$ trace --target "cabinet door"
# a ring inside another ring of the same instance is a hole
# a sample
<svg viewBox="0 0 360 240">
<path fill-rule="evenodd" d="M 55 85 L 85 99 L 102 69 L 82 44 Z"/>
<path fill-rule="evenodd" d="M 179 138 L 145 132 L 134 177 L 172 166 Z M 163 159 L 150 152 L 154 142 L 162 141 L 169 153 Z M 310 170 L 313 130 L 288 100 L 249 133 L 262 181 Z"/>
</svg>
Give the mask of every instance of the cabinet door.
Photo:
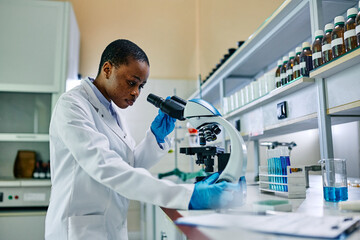
<svg viewBox="0 0 360 240">
<path fill-rule="evenodd" d="M 6 213 L 0 212 L 0 239 L 18 239 L 35 240 L 44 239 L 45 229 L 45 217 L 46 211 L 30 212 L 21 212 L 15 211 Z"/>
<path fill-rule="evenodd" d="M 63 3 L 59 2 L 25 1 L 17 1 L 1 0 L 0 6 L 0 90 L 32 92 L 55 92 L 59 91 L 60 86 L 62 63 L 64 32 L 64 16 L 65 8 Z"/>
<path fill-rule="evenodd" d="M 0 92 L 0 113 L 1 111 L 0 120 L 1 121 L 0 128 L 0 135 L 5 133 L 10 134 L 48 134 L 51 115 L 51 94 L 47 93 L 24 93 L 4 92 Z"/>
</svg>

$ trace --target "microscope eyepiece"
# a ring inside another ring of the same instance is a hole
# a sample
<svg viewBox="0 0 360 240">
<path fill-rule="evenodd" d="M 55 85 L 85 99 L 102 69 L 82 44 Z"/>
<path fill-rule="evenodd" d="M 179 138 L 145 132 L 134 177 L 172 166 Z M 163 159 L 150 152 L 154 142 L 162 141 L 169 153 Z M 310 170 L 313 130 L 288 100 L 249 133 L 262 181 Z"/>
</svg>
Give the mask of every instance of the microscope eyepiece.
<svg viewBox="0 0 360 240">
<path fill-rule="evenodd" d="M 161 109 L 161 111 L 169 115 L 169 116 L 182 121 L 186 119 L 183 116 L 185 105 L 186 105 L 186 101 L 176 96 L 173 96 L 169 99 L 164 99 L 151 93 L 147 96 L 147 101 L 154 105 L 156 107 Z"/>
<path fill-rule="evenodd" d="M 160 108 L 160 104 L 164 101 L 164 99 L 151 93 L 150 93 L 147 98 L 147 101 L 154 105 L 155 107 Z"/>
</svg>

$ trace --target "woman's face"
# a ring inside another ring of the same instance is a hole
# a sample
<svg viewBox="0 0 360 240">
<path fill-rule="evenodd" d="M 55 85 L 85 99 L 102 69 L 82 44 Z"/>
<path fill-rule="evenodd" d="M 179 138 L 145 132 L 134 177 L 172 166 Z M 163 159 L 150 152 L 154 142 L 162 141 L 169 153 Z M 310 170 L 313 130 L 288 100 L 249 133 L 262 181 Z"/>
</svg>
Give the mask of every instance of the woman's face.
<svg viewBox="0 0 360 240">
<path fill-rule="evenodd" d="M 105 62 L 103 66 L 103 70 L 106 78 L 103 85 L 104 92 L 102 92 L 107 99 L 112 101 L 120 108 L 124 109 L 128 107 L 128 106 L 132 106 L 140 94 L 141 90 L 145 85 L 149 75 L 149 67 L 147 63 L 142 61 L 135 60 L 130 57 L 128 64 L 124 64 L 116 67 L 109 62 Z"/>
</svg>

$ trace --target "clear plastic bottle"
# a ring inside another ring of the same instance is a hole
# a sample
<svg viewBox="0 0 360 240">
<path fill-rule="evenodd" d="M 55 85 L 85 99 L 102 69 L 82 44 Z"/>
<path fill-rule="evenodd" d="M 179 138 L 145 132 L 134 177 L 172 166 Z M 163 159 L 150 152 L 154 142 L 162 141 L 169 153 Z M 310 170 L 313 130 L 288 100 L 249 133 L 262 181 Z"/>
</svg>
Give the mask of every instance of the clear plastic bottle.
<svg viewBox="0 0 360 240">
<path fill-rule="evenodd" d="M 276 88 L 282 87 L 281 86 L 281 74 L 282 60 L 278 60 L 277 65 L 278 66 L 275 72 L 275 82 Z"/>
<path fill-rule="evenodd" d="M 287 82 L 292 82 L 290 81 L 294 80 L 293 75 L 293 69 L 295 54 L 296 53 L 292 51 L 290 52 L 289 53 L 289 60 L 286 67 Z"/>
<path fill-rule="evenodd" d="M 359 0 L 358 9 L 359 11 L 357 15 L 355 20 L 356 24 L 356 28 L 357 40 L 357 46 L 360 46 L 360 2 Z"/>
<path fill-rule="evenodd" d="M 310 72 L 313 68 L 312 63 L 312 55 L 311 46 L 309 42 L 303 42 L 302 47 L 303 50 L 302 51 L 300 55 L 300 72 L 302 76 L 307 77 L 308 77 Z"/>
<path fill-rule="evenodd" d="M 283 64 L 281 68 L 281 85 L 285 85 L 287 82 L 286 67 L 289 60 L 289 57 L 288 56 L 284 56 L 282 60 L 283 62 Z"/>
<path fill-rule="evenodd" d="M 295 50 L 296 54 L 294 59 L 293 72 L 293 78 L 296 79 L 300 77 L 301 76 L 300 69 L 300 55 L 302 51 L 302 48 L 301 47 L 297 47 Z"/>
<path fill-rule="evenodd" d="M 358 12 L 356 8 L 351 8 L 347 10 L 347 18 L 348 18 L 345 24 L 344 35 L 345 51 L 348 52 L 356 48 L 357 47 L 357 43 L 356 30 L 355 31 L 356 25 L 355 19 L 356 17 Z"/>
<path fill-rule="evenodd" d="M 333 58 L 332 54 L 331 41 L 331 34 L 333 30 L 334 26 L 332 23 L 330 23 L 325 25 L 325 33 L 324 37 L 322 41 L 322 50 L 323 62 L 326 63 L 332 60 Z"/>
<path fill-rule="evenodd" d="M 324 34 L 322 30 L 319 30 L 315 31 L 315 39 L 312 46 L 312 53 L 313 67 L 314 69 L 322 65 L 323 64 L 322 51 L 322 44 L 323 36 Z"/>
<path fill-rule="evenodd" d="M 336 16 L 334 20 L 334 24 L 335 26 L 331 36 L 332 38 L 331 44 L 332 48 L 332 52 L 333 58 L 336 58 L 344 54 L 345 53 L 344 36 L 344 27 L 345 23 L 344 18 L 343 16 Z"/>
</svg>

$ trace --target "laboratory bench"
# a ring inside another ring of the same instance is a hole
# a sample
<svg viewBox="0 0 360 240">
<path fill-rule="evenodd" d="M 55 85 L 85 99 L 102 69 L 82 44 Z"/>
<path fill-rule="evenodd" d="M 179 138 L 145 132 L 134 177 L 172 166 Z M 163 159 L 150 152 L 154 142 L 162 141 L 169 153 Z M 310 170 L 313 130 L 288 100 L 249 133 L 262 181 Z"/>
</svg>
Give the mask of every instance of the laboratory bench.
<svg viewBox="0 0 360 240">
<path fill-rule="evenodd" d="M 249 215 L 254 215 L 253 206 L 254 202 L 262 200 L 286 199 L 286 198 L 272 194 L 260 192 L 258 183 L 247 183 L 247 196 L 246 203 L 240 207 L 234 209 L 217 211 L 212 211 L 208 210 L 204 211 L 200 210 L 196 211 L 192 210 L 187 211 L 162 208 L 162 210 L 167 216 L 185 236 L 183 238 L 200 240 L 241 239 L 307 239 L 307 238 L 267 233 L 262 233 L 234 227 L 225 228 L 219 227 L 221 228 L 199 226 L 195 227 L 190 225 L 177 224 L 173 222 L 182 217 L 203 216 L 214 213 Z M 318 217 L 329 216 L 360 217 L 360 211 L 347 211 L 339 210 L 338 203 L 326 202 L 323 199 L 322 184 L 321 175 L 310 175 L 310 185 L 306 192 L 306 199 L 288 199 L 292 206 L 292 212 Z M 348 189 L 348 201 L 355 200 L 360 200 L 360 188 L 350 186 Z M 347 239 L 360 239 L 360 229 L 358 228 L 345 238 Z M 281 212 L 274 212 L 271 214 L 281 214 Z"/>
</svg>

